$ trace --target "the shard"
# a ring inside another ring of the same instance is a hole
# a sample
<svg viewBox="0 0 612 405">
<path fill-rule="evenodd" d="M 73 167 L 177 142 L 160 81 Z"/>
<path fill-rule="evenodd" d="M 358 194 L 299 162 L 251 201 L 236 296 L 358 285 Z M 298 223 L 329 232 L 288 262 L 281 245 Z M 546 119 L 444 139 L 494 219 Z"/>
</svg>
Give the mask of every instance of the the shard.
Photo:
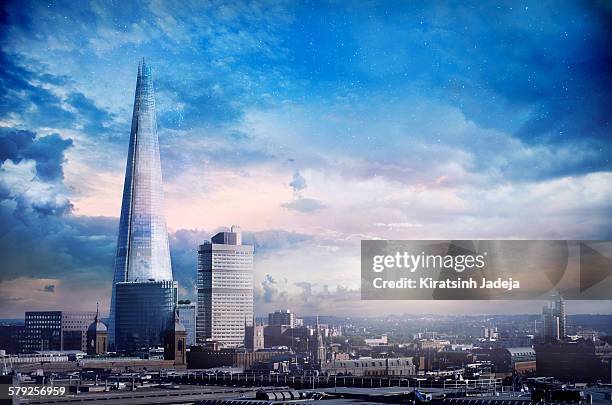
<svg viewBox="0 0 612 405">
<path fill-rule="evenodd" d="M 168 237 L 163 209 L 163 189 L 159 145 L 157 131 L 155 100 L 151 69 L 143 59 L 139 65 L 137 79 L 121 211 L 115 262 L 109 325 L 109 338 L 113 344 L 122 332 L 119 318 L 123 305 L 138 306 L 139 290 L 145 294 L 156 285 L 161 286 L 173 285 Z M 130 302 L 119 302 L 117 292 L 119 284 L 129 283 Z M 153 308 L 151 315 L 156 317 L 165 312 L 165 308 Z M 159 319 L 144 319 L 145 322 L 154 323 Z"/>
</svg>

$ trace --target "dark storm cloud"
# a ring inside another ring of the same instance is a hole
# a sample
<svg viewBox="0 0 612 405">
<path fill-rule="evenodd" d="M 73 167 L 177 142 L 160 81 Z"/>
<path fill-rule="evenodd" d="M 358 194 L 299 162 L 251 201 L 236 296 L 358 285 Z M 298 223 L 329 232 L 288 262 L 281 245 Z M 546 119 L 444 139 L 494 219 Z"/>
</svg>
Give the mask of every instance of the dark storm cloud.
<svg viewBox="0 0 612 405">
<path fill-rule="evenodd" d="M 55 285 L 51 284 L 43 286 L 43 290 L 44 292 L 53 293 L 55 292 Z"/>
<path fill-rule="evenodd" d="M 72 144 L 72 139 L 63 139 L 57 134 L 53 134 L 41 137 L 37 137 L 33 132 L 4 127 L 0 127 L 0 164 L 9 159 L 16 163 L 20 162 L 23 159 L 32 159 L 36 161 L 36 174 L 41 180 L 48 181 L 58 180 L 63 178 L 62 164 L 64 161 L 64 153 Z"/>
<path fill-rule="evenodd" d="M 2 260 L 0 279 L 5 280 L 20 277 L 49 278 L 78 278 L 78 274 L 90 274 L 93 279 L 110 277 L 109 270 L 115 246 L 116 219 L 73 216 L 71 201 L 64 196 L 67 192 L 63 180 L 63 166 L 65 159 L 65 152 L 72 144 L 72 139 L 64 139 L 56 134 L 41 136 L 29 131 L 0 127 L 0 222 L 2 226 L 0 233 L 0 256 Z M 30 159 L 35 162 L 35 177 L 20 179 L 18 187 L 11 189 L 6 182 L 11 181 L 4 167 L 9 159 L 16 165 Z"/>
<path fill-rule="evenodd" d="M 116 239 L 116 218 L 91 218 L 75 217 L 65 210 L 60 210 L 49 202 L 48 209 L 42 213 L 36 202 L 29 206 L 23 203 L 14 211 L 7 209 L 4 205 L 0 206 L 0 222 L 4 225 L 0 235 L 0 253 L 3 269 L 0 275 L 1 279 L 8 280 L 19 277 L 74 279 L 86 274 L 93 281 L 107 280 L 110 284 L 112 278 L 112 265 Z"/>
</svg>

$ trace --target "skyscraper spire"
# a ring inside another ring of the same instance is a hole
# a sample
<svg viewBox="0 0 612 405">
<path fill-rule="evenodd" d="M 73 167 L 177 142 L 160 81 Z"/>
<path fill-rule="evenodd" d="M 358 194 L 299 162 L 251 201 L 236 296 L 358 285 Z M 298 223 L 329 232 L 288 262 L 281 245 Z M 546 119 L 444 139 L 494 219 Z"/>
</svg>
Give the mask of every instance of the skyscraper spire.
<svg viewBox="0 0 612 405">
<path fill-rule="evenodd" d="M 109 329 L 111 342 L 115 339 L 116 284 L 120 282 L 153 281 L 172 280 L 172 274 L 168 238 L 163 210 L 163 194 L 161 164 L 157 131 L 155 102 L 151 68 L 142 57 L 138 67 L 137 79 L 122 203 L 116 253 L 113 286 L 111 301 Z"/>
</svg>

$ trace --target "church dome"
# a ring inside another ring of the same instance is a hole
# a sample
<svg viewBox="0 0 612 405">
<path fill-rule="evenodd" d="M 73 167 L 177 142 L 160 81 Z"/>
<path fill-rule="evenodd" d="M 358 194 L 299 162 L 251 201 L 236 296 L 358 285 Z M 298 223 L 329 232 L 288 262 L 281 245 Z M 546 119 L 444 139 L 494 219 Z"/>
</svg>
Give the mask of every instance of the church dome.
<svg viewBox="0 0 612 405">
<path fill-rule="evenodd" d="M 97 306 L 96 313 L 93 323 L 90 324 L 88 328 L 88 332 L 107 332 L 107 327 L 104 323 L 99 320 L 99 306 Z"/>
<path fill-rule="evenodd" d="M 92 322 L 88 328 L 88 332 L 107 332 L 107 328 L 105 324 L 102 322 L 96 319 L 93 323 Z"/>
</svg>

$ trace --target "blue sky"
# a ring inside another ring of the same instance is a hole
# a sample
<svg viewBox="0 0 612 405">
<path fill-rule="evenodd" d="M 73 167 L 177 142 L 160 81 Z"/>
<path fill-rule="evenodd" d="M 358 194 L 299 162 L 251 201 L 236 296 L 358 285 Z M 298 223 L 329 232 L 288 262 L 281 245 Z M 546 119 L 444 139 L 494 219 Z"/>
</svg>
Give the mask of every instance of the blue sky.
<svg viewBox="0 0 612 405">
<path fill-rule="evenodd" d="M 484 311 L 480 303 L 359 303 L 359 240 L 366 238 L 559 238 L 606 239 L 612 237 L 612 139 L 609 119 L 612 102 L 612 9 L 607 2 L 537 1 L 489 2 L 180 2 L 46 2 L 8 1 L 0 14 L 0 254 L 0 316 L 15 316 L 46 305 L 61 307 L 80 299 L 88 307 L 108 301 L 137 64 L 143 56 L 153 65 L 157 99 L 159 131 L 174 272 L 184 296 L 193 296 L 196 246 L 213 232 L 237 222 L 256 246 L 256 313 L 285 306 L 310 315 L 333 306 L 339 314 L 392 312 L 508 312 L 504 305 L 491 305 Z M 575 312 L 611 312 L 611 302 L 584 303 L 569 306 Z M 512 312 L 537 312 L 539 303 L 516 303 Z"/>
</svg>

